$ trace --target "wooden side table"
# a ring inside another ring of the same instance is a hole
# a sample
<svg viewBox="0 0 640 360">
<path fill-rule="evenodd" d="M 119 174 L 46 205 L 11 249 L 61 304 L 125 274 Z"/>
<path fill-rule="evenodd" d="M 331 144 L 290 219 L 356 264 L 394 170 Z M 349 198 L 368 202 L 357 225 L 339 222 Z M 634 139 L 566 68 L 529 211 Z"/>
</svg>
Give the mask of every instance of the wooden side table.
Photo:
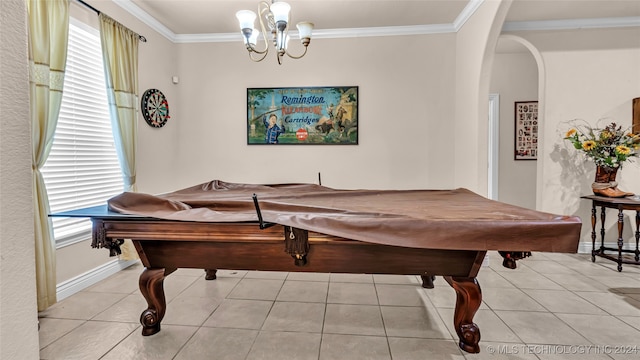
<svg viewBox="0 0 640 360">
<path fill-rule="evenodd" d="M 592 226 L 592 261 L 595 262 L 595 257 L 599 256 L 617 262 L 617 271 L 622 272 L 622 264 L 629 264 L 640 265 L 640 252 L 639 248 L 640 232 L 640 200 L 635 200 L 634 197 L 613 198 L 591 195 L 587 195 L 580 198 L 592 200 L 591 222 Z M 606 211 L 606 208 L 618 209 L 618 216 L 617 227 L 618 229 L 617 248 L 604 247 Z M 635 250 L 623 249 L 624 240 L 623 235 L 624 219 L 623 210 L 630 210 L 636 212 L 635 221 L 635 237 L 636 245 Z M 601 227 L 600 231 L 601 243 L 599 249 L 596 249 L 596 237 L 597 207 L 601 207 Z M 613 251 L 617 251 L 617 256 L 605 254 L 606 250 Z"/>
</svg>

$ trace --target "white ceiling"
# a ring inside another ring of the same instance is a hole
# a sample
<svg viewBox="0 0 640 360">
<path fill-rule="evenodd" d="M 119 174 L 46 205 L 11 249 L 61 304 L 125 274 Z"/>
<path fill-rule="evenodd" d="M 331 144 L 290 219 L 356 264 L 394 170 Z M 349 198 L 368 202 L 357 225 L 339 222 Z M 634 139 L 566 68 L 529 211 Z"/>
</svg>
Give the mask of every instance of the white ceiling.
<svg viewBox="0 0 640 360">
<path fill-rule="evenodd" d="M 312 21 L 317 30 L 445 24 L 452 24 L 465 11 L 474 8 L 481 0 L 287 0 L 292 7 L 291 22 Z M 235 13 L 239 10 L 246 9 L 256 11 L 259 1 L 255 0 L 113 0 L 123 7 L 139 17 L 151 17 L 176 35 L 209 34 L 226 34 L 239 32 Z M 507 22 L 523 22 L 557 20 L 598 19 L 640 17 L 640 0 L 514 0 L 507 16 Z M 98 7 L 100 2 L 93 1 Z"/>
</svg>

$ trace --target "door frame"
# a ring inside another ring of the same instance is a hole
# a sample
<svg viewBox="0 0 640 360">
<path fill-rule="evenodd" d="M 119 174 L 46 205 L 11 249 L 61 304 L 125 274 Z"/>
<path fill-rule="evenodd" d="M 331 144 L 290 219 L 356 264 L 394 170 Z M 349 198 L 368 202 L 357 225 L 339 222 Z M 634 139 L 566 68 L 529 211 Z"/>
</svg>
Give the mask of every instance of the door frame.
<svg viewBox="0 0 640 360">
<path fill-rule="evenodd" d="M 498 200 L 499 170 L 499 132 L 500 128 L 499 124 L 500 112 L 499 94 L 493 92 L 489 97 L 488 128 L 488 198 L 494 200 Z"/>
</svg>

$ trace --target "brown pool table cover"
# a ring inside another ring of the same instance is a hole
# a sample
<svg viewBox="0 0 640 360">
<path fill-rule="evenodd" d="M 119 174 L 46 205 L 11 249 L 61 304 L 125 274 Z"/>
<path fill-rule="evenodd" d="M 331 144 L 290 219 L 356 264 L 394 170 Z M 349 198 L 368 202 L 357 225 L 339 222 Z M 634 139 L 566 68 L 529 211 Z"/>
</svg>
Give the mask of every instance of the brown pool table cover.
<svg viewBox="0 0 640 360">
<path fill-rule="evenodd" d="M 580 239 L 581 221 L 578 217 L 556 215 L 523 208 L 487 199 L 466 189 L 442 190 L 340 190 L 312 184 L 286 184 L 264 185 L 233 183 L 216 180 L 169 193 L 155 196 L 147 194 L 127 192 L 108 200 L 109 209 L 117 212 L 170 220 L 206 222 L 245 222 L 258 220 L 252 197 L 257 195 L 264 221 L 359 241 L 404 247 L 467 250 L 540 251 L 576 253 Z"/>
</svg>

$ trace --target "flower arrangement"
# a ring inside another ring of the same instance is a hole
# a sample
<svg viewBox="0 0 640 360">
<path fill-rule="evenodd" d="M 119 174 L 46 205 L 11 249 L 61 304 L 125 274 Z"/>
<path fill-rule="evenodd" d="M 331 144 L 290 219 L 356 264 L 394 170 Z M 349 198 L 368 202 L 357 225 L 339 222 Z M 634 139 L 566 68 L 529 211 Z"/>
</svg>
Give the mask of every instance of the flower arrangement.
<svg viewBox="0 0 640 360">
<path fill-rule="evenodd" d="M 634 134 L 629 131 L 623 129 L 615 123 L 612 123 L 603 128 L 595 128 L 587 125 L 571 128 L 566 134 L 564 139 L 570 141 L 577 150 L 580 150 L 598 166 L 613 168 L 620 168 L 623 162 L 629 160 L 633 157 L 637 157 L 640 149 L 640 134 Z"/>
</svg>

